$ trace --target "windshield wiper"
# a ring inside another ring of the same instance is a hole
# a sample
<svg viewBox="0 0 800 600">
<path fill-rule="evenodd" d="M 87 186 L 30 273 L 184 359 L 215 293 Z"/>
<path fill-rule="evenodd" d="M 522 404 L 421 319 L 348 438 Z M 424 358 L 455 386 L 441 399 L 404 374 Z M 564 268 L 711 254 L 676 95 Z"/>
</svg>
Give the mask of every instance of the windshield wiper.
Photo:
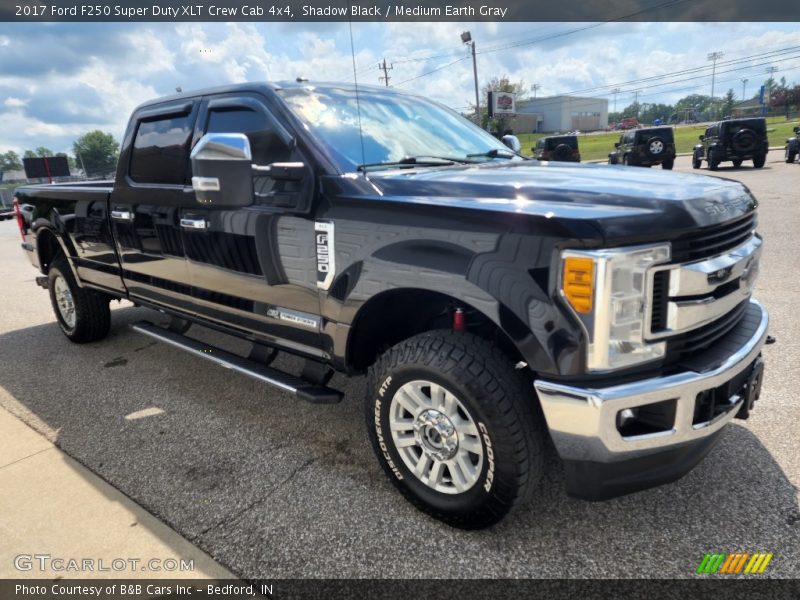
<svg viewBox="0 0 800 600">
<path fill-rule="evenodd" d="M 411 156 L 405 157 L 397 161 L 389 161 L 363 164 L 358 166 L 357 170 L 364 171 L 373 167 L 414 166 L 446 166 L 458 163 L 465 164 L 476 162 L 466 158 L 419 155 L 420 156 Z"/>
<path fill-rule="evenodd" d="M 507 151 L 495 148 L 493 148 L 485 152 L 469 154 L 468 153 L 467 158 L 478 157 L 499 158 L 511 159 L 519 155 L 510 150 Z"/>
</svg>

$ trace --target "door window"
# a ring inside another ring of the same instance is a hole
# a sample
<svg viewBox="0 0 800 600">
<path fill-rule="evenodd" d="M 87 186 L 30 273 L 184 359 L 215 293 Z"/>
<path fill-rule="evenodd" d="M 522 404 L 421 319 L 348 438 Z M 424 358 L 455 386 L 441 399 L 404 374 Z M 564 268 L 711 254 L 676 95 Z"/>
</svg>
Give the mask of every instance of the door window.
<svg viewBox="0 0 800 600">
<path fill-rule="evenodd" d="M 244 107 L 238 108 L 213 109 L 209 112 L 206 133 L 244 133 L 249 139 L 254 164 L 267 165 L 276 162 L 285 162 L 290 159 L 291 151 L 276 132 L 272 131 L 265 115 Z"/>
<path fill-rule="evenodd" d="M 139 122 L 133 146 L 129 172 L 132 179 L 138 183 L 181 184 L 187 183 L 187 169 L 192 131 L 191 115 L 175 115 Z"/>
</svg>

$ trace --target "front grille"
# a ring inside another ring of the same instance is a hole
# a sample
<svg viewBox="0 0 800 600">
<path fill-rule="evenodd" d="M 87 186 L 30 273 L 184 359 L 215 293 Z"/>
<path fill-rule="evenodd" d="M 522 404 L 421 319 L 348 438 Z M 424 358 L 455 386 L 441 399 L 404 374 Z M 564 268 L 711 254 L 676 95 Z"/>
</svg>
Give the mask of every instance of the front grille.
<svg viewBox="0 0 800 600">
<path fill-rule="evenodd" d="M 690 358 L 710 348 L 714 343 L 732 330 L 738 325 L 745 313 L 749 303 L 749 299 L 744 301 L 720 319 L 691 331 L 678 335 L 667 340 L 666 357 L 665 364 L 670 365 Z"/>
<path fill-rule="evenodd" d="M 744 243 L 749 239 L 756 227 L 756 212 L 751 212 L 743 218 L 719 225 L 704 228 L 682 236 L 672 241 L 672 261 L 677 263 L 694 261 L 715 256 L 732 249 Z"/>
</svg>

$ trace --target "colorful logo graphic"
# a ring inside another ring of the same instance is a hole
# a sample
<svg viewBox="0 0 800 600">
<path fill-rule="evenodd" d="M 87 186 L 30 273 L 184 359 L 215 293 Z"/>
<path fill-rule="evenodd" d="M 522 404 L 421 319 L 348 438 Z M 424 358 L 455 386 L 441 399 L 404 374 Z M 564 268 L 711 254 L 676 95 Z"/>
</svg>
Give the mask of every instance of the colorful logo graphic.
<svg viewBox="0 0 800 600">
<path fill-rule="evenodd" d="M 759 553 L 740 552 L 731 554 L 721 553 L 706 553 L 703 559 L 697 568 L 695 573 L 702 574 L 747 574 L 751 575 L 762 574 L 765 570 L 773 557 L 773 553 Z"/>
</svg>

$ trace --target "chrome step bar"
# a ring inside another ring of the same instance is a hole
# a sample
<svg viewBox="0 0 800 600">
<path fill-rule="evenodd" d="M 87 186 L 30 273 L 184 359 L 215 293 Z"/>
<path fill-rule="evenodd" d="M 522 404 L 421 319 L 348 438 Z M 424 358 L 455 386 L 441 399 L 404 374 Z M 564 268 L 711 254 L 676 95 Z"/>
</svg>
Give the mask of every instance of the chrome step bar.
<svg viewBox="0 0 800 600">
<path fill-rule="evenodd" d="M 258 363 L 254 361 L 228 352 L 145 321 L 141 321 L 131 325 L 130 329 L 209 361 L 223 367 L 251 377 L 296 396 L 309 402 L 323 404 L 332 404 L 340 402 L 343 396 L 341 392 L 324 386 L 316 385 L 301 378 Z"/>
</svg>

